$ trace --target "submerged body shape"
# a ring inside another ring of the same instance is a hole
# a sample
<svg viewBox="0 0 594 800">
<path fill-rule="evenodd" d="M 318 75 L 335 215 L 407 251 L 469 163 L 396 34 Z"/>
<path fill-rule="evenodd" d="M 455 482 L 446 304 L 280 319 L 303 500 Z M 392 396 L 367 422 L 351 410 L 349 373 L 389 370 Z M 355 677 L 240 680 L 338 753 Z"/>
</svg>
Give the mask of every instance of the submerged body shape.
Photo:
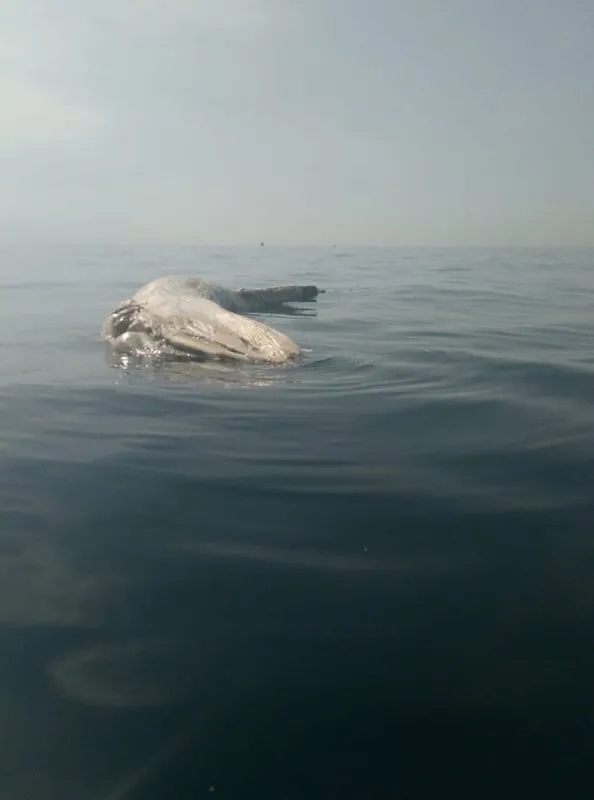
<svg viewBox="0 0 594 800">
<path fill-rule="evenodd" d="M 123 301 L 102 324 L 101 335 L 118 350 L 158 355 L 180 355 L 198 358 L 225 358 L 244 361 L 286 363 L 297 358 L 301 349 L 289 337 L 258 320 L 250 319 L 246 314 L 277 309 L 287 302 L 302 302 L 314 300 L 320 291 L 314 286 L 289 286 L 261 289 L 232 291 L 194 276 L 165 276 L 145 285 L 131 299 Z"/>
</svg>

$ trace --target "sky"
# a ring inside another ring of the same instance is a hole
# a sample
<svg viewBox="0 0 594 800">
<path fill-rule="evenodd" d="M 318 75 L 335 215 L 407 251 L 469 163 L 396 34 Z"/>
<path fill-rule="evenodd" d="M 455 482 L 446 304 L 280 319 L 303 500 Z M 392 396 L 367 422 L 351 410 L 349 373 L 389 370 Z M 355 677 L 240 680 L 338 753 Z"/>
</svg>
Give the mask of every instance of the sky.
<svg viewBox="0 0 594 800">
<path fill-rule="evenodd" d="M 594 245 L 594 1 L 583 0 L 83 0 L 2 0 L 0 7 L 0 238 L 67 242 L 232 245 L 392 245 L 413 246 L 484 245 Z"/>
</svg>

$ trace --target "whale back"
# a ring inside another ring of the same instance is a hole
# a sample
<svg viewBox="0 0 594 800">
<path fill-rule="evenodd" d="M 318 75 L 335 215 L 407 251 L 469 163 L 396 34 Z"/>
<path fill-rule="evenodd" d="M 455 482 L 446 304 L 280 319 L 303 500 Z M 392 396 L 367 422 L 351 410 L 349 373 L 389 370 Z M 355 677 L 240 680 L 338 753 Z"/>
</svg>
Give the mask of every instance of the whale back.
<svg viewBox="0 0 594 800">
<path fill-rule="evenodd" d="M 165 314 L 190 314 L 193 307 L 200 313 L 204 306 L 201 300 L 209 300 L 221 308 L 238 313 L 247 310 L 247 305 L 237 298 L 236 293 L 219 285 L 194 276 L 172 275 L 159 278 L 143 286 L 133 297 L 134 302 L 148 305 L 155 310 L 160 306 Z"/>
</svg>

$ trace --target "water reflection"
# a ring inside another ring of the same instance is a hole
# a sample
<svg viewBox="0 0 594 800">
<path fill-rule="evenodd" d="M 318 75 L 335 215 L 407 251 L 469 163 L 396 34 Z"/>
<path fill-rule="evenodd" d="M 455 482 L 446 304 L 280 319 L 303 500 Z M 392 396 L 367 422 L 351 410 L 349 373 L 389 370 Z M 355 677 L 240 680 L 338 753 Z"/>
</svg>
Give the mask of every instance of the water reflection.
<svg viewBox="0 0 594 800">
<path fill-rule="evenodd" d="M 215 384 L 223 388 L 239 387 L 246 388 L 256 388 L 273 386 L 285 382 L 294 371 L 299 368 L 299 364 L 276 365 L 234 364 L 213 360 L 201 361 L 187 357 L 171 358 L 154 357 L 145 355 L 133 355 L 115 351 L 108 347 L 105 354 L 105 361 L 108 367 L 121 373 L 116 383 L 124 376 L 130 378 L 153 377 L 168 381 Z"/>
<path fill-rule="evenodd" d="M 489 727 L 492 714 L 512 706 L 521 726 L 535 703 L 558 702 L 575 714 L 592 688 L 587 651 L 592 599 L 591 540 L 567 531 L 562 543 L 514 562 L 513 552 L 494 561 L 470 556 L 470 527 L 459 531 L 467 545 L 454 552 L 453 541 L 442 555 L 418 545 L 402 559 L 392 550 L 382 558 L 365 552 L 353 556 L 296 545 L 292 547 L 203 539 L 196 533 L 151 552 L 140 544 L 134 563 L 124 563 L 113 538 L 101 539 L 110 550 L 102 562 L 98 542 L 92 553 L 71 544 L 68 550 L 39 537 L 4 539 L 0 555 L 0 611 L 4 624 L 2 653 L 24 676 L 1 674 L 9 691 L 0 695 L 5 725 L 21 733 L 4 750 L 13 765 L 12 778 L 2 786 L 15 797 L 124 800 L 175 795 L 176 782 L 200 780 L 201 790 L 244 782 L 250 791 L 262 778 L 262 798 L 277 796 L 266 780 L 282 786 L 299 763 L 329 758 L 332 787 L 340 780 L 339 754 L 358 746 L 368 759 L 378 758 L 382 741 L 406 740 L 430 713 L 442 715 L 430 730 L 435 741 L 447 741 L 446 728 L 476 713 L 474 725 Z M 97 775 L 91 742 L 98 742 L 109 767 Z M 23 708 L 35 709 L 35 725 L 19 726 Z M 36 781 L 27 774 L 30 755 L 35 752 Z M 80 748 L 71 735 L 73 727 L 83 732 Z M 19 634 L 28 628 L 27 648 L 21 649 Z M 322 788 L 312 787 L 307 796 L 323 798 Z M 385 733 L 388 719 L 397 733 Z M 378 769 L 388 770 L 383 755 Z M 545 654 L 541 640 L 551 643 Z"/>
<path fill-rule="evenodd" d="M 178 642 L 174 643 L 166 641 L 129 641 L 122 643 L 108 643 L 96 644 L 70 652 L 56 660 L 48 668 L 48 672 L 62 695 L 90 705 L 106 707 L 142 707 L 161 706 L 181 698 L 185 693 L 198 665 L 189 660 Z"/>
<path fill-rule="evenodd" d="M 92 625 L 94 603 L 98 593 L 105 590 L 104 579 L 99 575 L 82 571 L 77 567 L 68 550 L 33 535 L 27 537 L 5 533 L 0 537 L 0 624 L 11 626 L 61 626 Z"/>
</svg>

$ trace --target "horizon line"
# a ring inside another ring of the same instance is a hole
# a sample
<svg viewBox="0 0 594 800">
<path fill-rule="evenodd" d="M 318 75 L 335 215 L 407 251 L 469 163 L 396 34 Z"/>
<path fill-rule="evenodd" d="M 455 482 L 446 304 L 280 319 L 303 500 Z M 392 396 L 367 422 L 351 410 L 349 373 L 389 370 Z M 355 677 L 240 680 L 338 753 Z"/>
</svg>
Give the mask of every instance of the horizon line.
<svg viewBox="0 0 594 800">
<path fill-rule="evenodd" d="M 570 244 L 557 243 L 505 244 L 389 244 L 319 243 L 298 244 L 294 243 L 275 243 L 267 244 L 265 240 L 261 242 L 227 243 L 190 242 L 186 241 L 129 241 L 107 240 L 103 241 L 67 239 L 63 240 L 51 239 L 0 238 L 0 246 L 47 246 L 98 247 L 166 248 L 201 249 L 255 249 L 259 250 L 274 249 L 337 249 L 366 250 L 373 249 L 434 250 L 471 249 L 496 250 L 573 249 L 594 249 L 594 243 Z"/>
</svg>

